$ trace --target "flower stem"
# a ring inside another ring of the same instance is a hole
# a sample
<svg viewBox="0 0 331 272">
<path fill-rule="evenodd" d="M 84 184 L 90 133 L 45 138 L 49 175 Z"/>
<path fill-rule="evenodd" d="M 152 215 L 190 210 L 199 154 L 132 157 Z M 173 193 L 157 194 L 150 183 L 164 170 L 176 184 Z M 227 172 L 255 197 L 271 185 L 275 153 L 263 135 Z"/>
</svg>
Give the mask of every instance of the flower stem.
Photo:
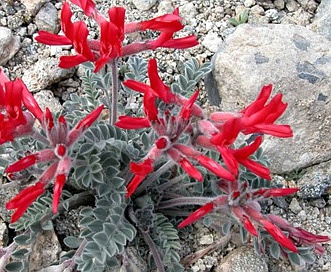
<svg viewBox="0 0 331 272">
<path fill-rule="evenodd" d="M 149 176 L 137 189 L 136 192 L 136 194 L 138 194 L 140 193 L 152 183 L 161 175 L 173 166 L 176 165 L 174 164 L 176 163 L 171 160 L 170 160 L 164 164 L 158 169 L 150 175 Z"/>
<path fill-rule="evenodd" d="M 117 107 L 118 101 L 118 77 L 118 59 L 116 58 L 112 60 L 110 64 L 111 68 L 112 82 L 112 93 L 111 97 L 112 101 L 111 100 L 110 119 L 110 124 L 113 125 L 115 124 L 117 120 L 117 116 L 118 106 Z"/>
<path fill-rule="evenodd" d="M 198 205 L 202 206 L 214 200 L 214 198 L 202 197 L 179 197 L 177 198 L 168 200 L 160 202 L 158 209 L 165 209 L 178 206 L 187 205 Z"/>
</svg>

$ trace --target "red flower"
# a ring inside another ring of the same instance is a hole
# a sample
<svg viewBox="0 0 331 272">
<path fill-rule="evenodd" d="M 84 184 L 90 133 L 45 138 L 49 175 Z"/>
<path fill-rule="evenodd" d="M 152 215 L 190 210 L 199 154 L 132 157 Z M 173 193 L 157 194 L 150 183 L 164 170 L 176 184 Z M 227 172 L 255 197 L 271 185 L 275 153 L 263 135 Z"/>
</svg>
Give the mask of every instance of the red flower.
<svg viewBox="0 0 331 272">
<path fill-rule="evenodd" d="M 38 42 L 50 45 L 73 45 L 74 49 L 79 54 L 72 56 L 64 56 L 60 57 L 59 67 L 64 68 L 70 68 L 87 61 L 94 61 L 95 57 L 89 46 L 87 41 L 88 31 L 86 24 L 82 21 L 72 23 L 71 19 L 72 15 L 68 2 L 64 2 L 61 12 L 61 27 L 65 37 L 60 35 L 49 33 L 45 31 L 38 31 L 39 36 L 35 37 Z"/>
<path fill-rule="evenodd" d="M 101 34 L 100 37 L 100 55 L 99 59 L 95 63 L 95 67 L 94 72 L 98 72 L 102 67 L 112 59 L 122 56 L 122 44 L 124 37 L 124 30 L 125 8 L 115 7 L 108 10 L 109 17 L 110 21 L 109 22 L 105 20 L 100 23 Z"/>
<path fill-rule="evenodd" d="M 53 212 L 56 213 L 61 193 L 71 167 L 71 160 L 69 152 L 72 146 L 92 123 L 97 119 L 103 109 L 103 105 L 101 105 L 83 119 L 69 132 L 65 118 L 60 116 L 56 125 L 54 121 L 51 113 L 47 108 L 44 116 L 42 126 L 46 130 L 46 134 L 49 145 L 49 148 L 29 155 L 8 166 L 5 172 L 10 174 L 15 172 L 19 172 L 36 164 L 43 163 L 52 162 L 50 166 L 46 169 L 39 179 L 36 185 L 26 188 L 14 198 L 8 202 L 6 207 L 9 209 L 17 209 L 11 221 L 14 222 L 19 219 L 29 206 L 37 197 L 43 193 L 44 187 L 54 179 L 55 179 L 53 204 Z M 31 192 L 37 185 L 38 189 L 32 195 Z"/>
<path fill-rule="evenodd" d="M 39 106 L 35 101 L 33 97 L 27 89 L 25 85 L 22 80 L 18 79 L 11 81 L 8 79 L 0 68 L 0 145 L 8 141 L 13 141 L 15 137 L 20 137 L 26 135 L 31 134 L 33 130 L 34 119 L 31 112 L 36 118 L 41 118 L 42 112 Z M 31 113 L 28 112 L 23 112 L 22 108 L 23 104 L 26 106 Z M 33 104 L 33 107 L 30 106 Z"/>
<path fill-rule="evenodd" d="M 27 188 L 23 190 L 16 196 L 8 202 L 6 204 L 6 209 L 10 210 L 11 209 L 16 209 L 12 216 L 11 223 L 12 223 L 18 220 L 24 213 L 28 208 L 38 197 L 44 193 L 45 189 L 45 184 L 41 183 L 42 182 L 37 182 L 36 184 Z"/>
<path fill-rule="evenodd" d="M 271 94 L 272 89 L 272 85 L 268 85 L 263 87 L 257 99 L 242 111 L 243 116 L 241 120 L 243 128 L 242 132 L 246 134 L 255 133 L 259 132 L 272 135 L 278 137 L 292 137 L 293 133 L 289 125 L 277 125 L 273 123 L 283 114 L 287 107 L 287 104 L 282 102 L 282 94 L 277 94 L 267 105 L 266 103 L 269 98 Z"/>
</svg>

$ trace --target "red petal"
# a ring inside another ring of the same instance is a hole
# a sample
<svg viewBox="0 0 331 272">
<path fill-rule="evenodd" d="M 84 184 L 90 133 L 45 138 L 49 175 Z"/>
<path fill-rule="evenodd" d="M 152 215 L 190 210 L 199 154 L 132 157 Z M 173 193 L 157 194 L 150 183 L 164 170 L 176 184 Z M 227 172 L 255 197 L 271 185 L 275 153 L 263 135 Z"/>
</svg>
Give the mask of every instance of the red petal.
<svg viewBox="0 0 331 272">
<path fill-rule="evenodd" d="M 122 116 L 119 116 L 119 121 L 117 121 L 115 125 L 120 128 L 125 129 L 136 129 L 147 128 L 151 126 L 149 121 L 147 118 L 141 117 Z"/>
<path fill-rule="evenodd" d="M 237 206 L 232 206 L 231 209 L 231 211 L 235 216 L 243 225 L 248 232 L 257 237 L 258 235 L 258 233 L 252 222 L 249 219 L 247 215 L 241 207 Z"/>
<path fill-rule="evenodd" d="M 199 181 L 203 181 L 203 177 L 201 173 L 185 158 L 183 158 L 178 162 L 185 171 L 193 178 L 198 180 Z"/>
<path fill-rule="evenodd" d="M 150 59 L 149 63 L 148 64 L 148 75 L 150 80 L 150 84 L 151 88 L 156 95 L 158 97 L 166 103 L 170 103 L 173 102 L 175 96 L 171 91 L 170 87 L 164 84 L 160 77 L 159 77 L 157 69 L 157 63 L 155 59 Z"/>
<path fill-rule="evenodd" d="M 48 45 L 72 45 L 72 41 L 65 36 L 56 34 L 50 33 L 46 31 L 41 30 L 39 31 L 38 32 L 38 36 L 34 37 L 36 38 L 34 39 L 40 43 Z"/>
<path fill-rule="evenodd" d="M 75 130 L 79 130 L 82 129 L 83 131 L 87 129 L 89 127 L 94 123 L 101 113 L 104 107 L 104 105 L 101 105 L 95 109 L 83 119 L 79 122 L 75 128 Z"/>
<path fill-rule="evenodd" d="M 32 154 L 32 155 L 27 156 L 10 165 L 6 168 L 6 173 L 8 173 L 17 172 L 25 169 L 35 164 L 37 160 L 37 156 L 36 154 Z"/>
<path fill-rule="evenodd" d="M 293 252 L 297 253 L 298 251 L 297 247 L 293 244 L 293 243 L 279 228 L 270 222 L 266 220 L 263 220 L 259 221 L 263 226 L 271 235 L 276 241 L 284 247 L 292 251 Z"/>
<path fill-rule="evenodd" d="M 186 49 L 200 44 L 199 43 L 197 40 L 195 35 L 191 35 L 191 36 L 184 37 L 182 38 L 172 39 L 165 42 L 160 45 L 159 46 L 167 48 Z"/>
<path fill-rule="evenodd" d="M 183 106 L 179 114 L 179 115 L 183 120 L 187 120 L 189 119 L 191 115 L 191 111 L 192 107 L 194 104 L 199 94 L 199 90 L 195 92 L 187 102 Z"/>
<path fill-rule="evenodd" d="M 212 159 L 208 157 L 203 155 L 200 155 L 196 157 L 196 158 L 200 164 L 219 177 L 225 179 L 229 181 L 234 181 L 235 179 L 232 174 L 215 161 Z"/>
<path fill-rule="evenodd" d="M 96 4 L 91 0 L 70 0 L 71 2 L 81 8 L 87 16 L 93 16 L 93 15 L 96 11 L 95 6 L 96 8 Z"/>
<path fill-rule="evenodd" d="M 183 228 L 193 223 L 201 218 L 205 215 L 212 211 L 214 208 L 214 204 L 211 202 L 203 206 L 198 209 L 191 214 L 184 220 L 178 225 L 178 228 Z"/>
<path fill-rule="evenodd" d="M 128 198 L 134 193 L 137 188 L 145 178 L 147 176 L 135 175 L 133 179 L 131 181 L 127 187 L 127 191 L 126 198 Z"/>
<path fill-rule="evenodd" d="M 59 202 L 63 187 L 65 183 L 66 179 L 66 175 L 65 174 L 61 174 L 56 177 L 56 181 L 55 182 L 53 191 L 54 191 L 53 201 L 52 205 L 53 213 L 57 213 L 58 207 Z"/>
<path fill-rule="evenodd" d="M 269 98 L 271 94 L 272 89 L 272 85 L 270 84 L 271 85 L 263 86 L 259 95 L 254 102 L 253 102 L 247 107 L 243 110 L 240 112 L 247 116 L 251 116 L 254 113 L 262 109 Z"/>
</svg>

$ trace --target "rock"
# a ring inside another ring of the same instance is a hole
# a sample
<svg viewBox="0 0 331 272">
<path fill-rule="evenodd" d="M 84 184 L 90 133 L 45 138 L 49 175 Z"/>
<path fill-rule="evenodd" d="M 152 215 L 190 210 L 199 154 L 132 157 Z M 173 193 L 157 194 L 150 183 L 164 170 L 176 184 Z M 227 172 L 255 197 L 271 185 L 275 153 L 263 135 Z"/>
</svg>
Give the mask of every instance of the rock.
<svg viewBox="0 0 331 272">
<path fill-rule="evenodd" d="M 275 0 L 274 3 L 276 9 L 279 10 L 283 10 L 285 6 L 285 4 L 284 0 Z"/>
<path fill-rule="evenodd" d="M 56 33 L 59 31 L 60 27 L 58 19 L 57 10 L 54 5 L 50 3 L 45 3 L 47 4 L 43 5 L 39 12 L 37 14 L 35 18 L 35 23 L 39 30 L 42 30 L 47 31 L 52 33 Z"/>
<path fill-rule="evenodd" d="M 211 32 L 206 35 L 205 36 L 202 42 L 202 46 L 203 44 L 208 50 L 212 52 L 216 52 L 219 47 L 219 46 L 222 42 L 222 38 L 217 35 L 219 34 L 212 32 Z"/>
<path fill-rule="evenodd" d="M 298 214 L 301 210 L 302 212 L 302 208 L 299 203 L 297 199 L 295 198 L 293 198 L 289 206 L 289 209 L 296 214 Z"/>
<path fill-rule="evenodd" d="M 133 3 L 138 10 L 146 11 L 153 7 L 156 4 L 157 0 L 133 0 Z"/>
<path fill-rule="evenodd" d="M 306 169 L 304 175 L 297 180 L 297 185 L 300 189 L 298 196 L 304 199 L 321 199 L 322 196 L 331 196 L 331 161 L 327 161 L 329 162 L 324 162 Z"/>
<path fill-rule="evenodd" d="M 297 10 L 299 6 L 298 7 L 298 3 L 294 0 L 289 0 L 285 1 L 286 3 L 286 8 L 287 8 L 289 12 L 293 12 Z"/>
<path fill-rule="evenodd" d="M 58 255 L 61 251 L 61 247 L 57 237 L 54 230 L 44 230 L 39 233 L 35 243 L 34 243 L 32 248 L 32 252 L 29 259 L 29 271 L 36 271 L 58 260 Z"/>
<path fill-rule="evenodd" d="M 42 90 L 37 93 L 34 96 L 37 102 L 44 111 L 46 108 L 46 107 L 50 109 L 52 111 L 50 112 L 56 113 L 60 112 L 62 110 L 62 106 L 58 99 L 54 97 L 54 94 L 49 90 Z"/>
<path fill-rule="evenodd" d="M 7 26 L 12 30 L 13 30 L 19 27 L 25 23 L 26 15 L 24 12 L 24 10 L 20 10 L 13 15 L 7 17 Z"/>
<path fill-rule="evenodd" d="M 26 8 L 26 10 L 29 16 L 35 16 L 40 9 L 45 3 L 51 1 L 49 0 L 21 0 L 21 2 Z"/>
<path fill-rule="evenodd" d="M 7 246 L 7 244 L 9 239 L 8 234 L 8 230 L 6 225 L 2 219 L 0 221 L 0 247 L 5 248 L 3 247 Z"/>
<path fill-rule="evenodd" d="M 268 272 L 268 267 L 265 258 L 261 255 L 257 255 L 252 247 L 243 246 L 239 248 L 232 251 L 228 254 L 214 270 L 216 272 L 258 272 L 256 271 L 263 272 Z"/>
<path fill-rule="evenodd" d="M 327 39 L 331 40 L 331 1 L 329 0 L 322 0 L 319 6 L 318 6 L 316 14 L 313 22 L 310 28 L 315 31 L 326 37 Z"/>
<path fill-rule="evenodd" d="M 67 69 L 63 69 L 58 67 L 58 60 L 54 58 L 46 58 L 38 61 L 28 70 L 27 69 L 22 78 L 25 83 L 30 91 L 33 92 L 46 88 L 46 87 L 59 82 L 70 77 L 74 74 L 75 68 Z"/>
<path fill-rule="evenodd" d="M 244 6 L 248 8 L 249 8 L 255 5 L 256 4 L 255 0 L 245 0 L 244 2 Z"/>
<path fill-rule="evenodd" d="M 270 83 L 274 84 L 274 92 L 284 92 L 284 99 L 289 105 L 284 115 L 278 123 L 291 124 L 295 137 L 287 139 L 280 139 L 273 137 L 267 136 L 263 146 L 271 164 L 270 170 L 274 173 L 283 173 L 313 165 L 331 159 L 331 136 L 330 132 L 331 116 L 331 110 L 329 106 L 331 94 L 330 86 L 331 64 L 331 42 L 319 35 L 303 27 L 291 25 L 265 25 L 261 26 L 239 25 L 233 33 L 228 36 L 213 59 L 213 76 L 222 98 L 222 110 L 227 111 L 237 111 L 242 109 L 250 103 L 255 100 L 262 86 Z M 206 89 L 210 97 L 218 95 L 210 93 L 216 88 L 210 90 Z"/>
<path fill-rule="evenodd" d="M 213 243 L 213 235 L 211 234 L 205 234 L 207 235 L 203 235 L 199 240 L 198 243 L 201 245 L 209 245 Z"/>
<path fill-rule="evenodd" d="M 179 9 L 180 15 L 185 21 L 185 22 L 189 23 L 191 20 L 195 18 L 198 12 L 196 8 L 193 3 L 184 3 L 184 5 L 180 6 Z M 172 10 L 173 12 L 173 8 L 172 6 Z"/>
<path fill-rule="evenodd" d="M 17 52 L 20 48 L 20 41 L 19 37 L 14 37 L 10 29 L 3 27 L 0 26 L 0 65 L 3 65 L 7 63 Z"/>
</svg>

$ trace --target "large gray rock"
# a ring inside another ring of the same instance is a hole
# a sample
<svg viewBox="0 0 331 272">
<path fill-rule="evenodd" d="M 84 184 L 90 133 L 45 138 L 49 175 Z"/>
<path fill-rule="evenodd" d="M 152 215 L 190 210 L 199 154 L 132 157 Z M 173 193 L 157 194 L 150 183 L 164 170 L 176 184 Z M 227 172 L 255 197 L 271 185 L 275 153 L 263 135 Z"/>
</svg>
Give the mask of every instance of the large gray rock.
<svg viewBox="0 0 331 272">
<path fill-rule="evenodd" d="M 270 141 L 267 135 L 264 147 L 266 152 L 271 161 L 271 170 L 275 173 L 282 173 L 305 167 L 331 159 L 331 135 L 330 131 L 331 117 L 330 97 L 331 93 L 331 42 L 322 36 L 301 26 L 287 25 L 268 25 L 260 26 L 240 25 L 233 34 L 229 35 L 220 48 L 218 53 L 214 57 L 213 73 L 207 84 L 207 91 L 212 101 L 217 101 L 217 94 L 214 90 L 218 89 L 222 97 L 222 109 L 226 111 L 236 111 L 244 108 L 256 98 L 262 86 L 270 83 L 274 84 L 274 93 L 284 92 L 284 99 L 289 105 L 285 114 L 278 123 L 290 124 L 294 132 L 294 137 L 289 139 L 280 139 L 274 138 Z M 209 85 L 215 88 L 208 89 Z"/>
<path fill-rule="evenodd" d="M 319 6 L 318 6 L 314 21 L 311 25 L 311 29 L 319 33 L 324 36 L 328 39 L 331 40 L 331 1 L 329 0 L 322 0 Z"/>
</svg>

